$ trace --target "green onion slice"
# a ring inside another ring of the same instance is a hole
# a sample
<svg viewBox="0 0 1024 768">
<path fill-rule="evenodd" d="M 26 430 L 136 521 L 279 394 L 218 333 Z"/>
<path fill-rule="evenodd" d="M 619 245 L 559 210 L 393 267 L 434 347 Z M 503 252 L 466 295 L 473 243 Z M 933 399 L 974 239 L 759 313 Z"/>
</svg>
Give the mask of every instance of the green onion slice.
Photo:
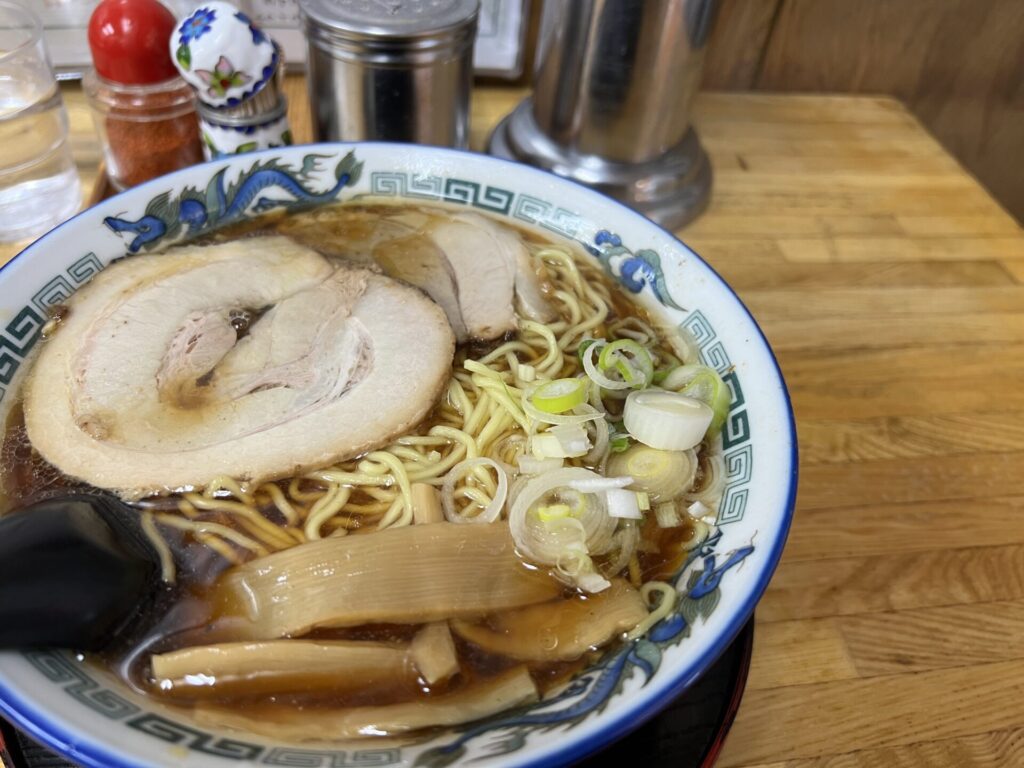
<svg viewBox="0 0 1024 768">
<path fill-rule="evenodd" d="M 609 440 L 609 449 L 611 453 L 621 453 L 627 450 L 631 444 L 631 439 L 621 420 L 615 420 L 609 419 L 608 422 L 610 435 Z"/>
<path fill-rule="evenodd" d="M 630 441 L 628 435 L 619 435 L 610 439 L 609 443 L 610 451 L 613 453 L 622 453 L 629 449 L 630 445 Z"/>
<path fill-rule="evenodd" d="M 582 363 L 587 350 L 591 346 L 600 340 L 594 339 L 584 339 L 579 342 L 577 349 L 577 354 L 581 363 Z"/>
<path fill-rule="evenodd" d="M 567 412 L 586 402 L 588 398 L 587 382 L 583 379 L 573 378 L 563 378 L 544 383 L 535 389 L 530 398 L 533 405 L 540 411 L 551 414 L 558 414 Z"/>
<path fill-rule="evenodd" d="M 538 518 L 543 522 L 549 522 L 556 519 L 560 519 L 568 517 L 572 515 L 572 511 L 567 504 L 552 504 L 550 505 L 541 505 L 536 507 L 535 511 Z"/>
<path fill-rule="evenodd" d="M 597 362 L 599 368 L 603 371 L 615 370 L 630 387 L 641 388 L 648 386 L 652 381 L 654 373 L 653 361 L 648 350 L 637 342 L 631 339 L 621 339 L 610 343 L 601 349 Z"/>
<path fill-rule="evenodd" d="M 713 418 L 708 431 L 716 435 L 723 425 L 731 406 L 732 394 L 729 388 L 715 369 L 699 364 L 691 364 L 674 368 L 663 380 L 662 385 L 665 389 L 673 390 L 704 403 L 713 410 Z"/>
</svg>

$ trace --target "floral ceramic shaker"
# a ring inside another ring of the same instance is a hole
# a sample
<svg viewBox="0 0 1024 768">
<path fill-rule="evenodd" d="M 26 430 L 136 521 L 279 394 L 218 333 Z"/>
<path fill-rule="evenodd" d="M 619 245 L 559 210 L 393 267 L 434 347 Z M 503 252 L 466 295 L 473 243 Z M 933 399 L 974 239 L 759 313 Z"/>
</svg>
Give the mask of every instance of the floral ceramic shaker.
<svg viewBox="0 0 1024 768">
<path fill-rule="evenodd" d="M 215 0 L 198 6 L 179 22 L 170 39 L 171 54 L 181 75 L 194 88 L 198 98 L 200 123 L 205 152 L 208 159 L 261 149 L 291 144 L 292 140 L 286 116 L 287 102 L 281 91 L 283 61 L 279 47 L 245 14 L 229 3 Z"/>
</svg>

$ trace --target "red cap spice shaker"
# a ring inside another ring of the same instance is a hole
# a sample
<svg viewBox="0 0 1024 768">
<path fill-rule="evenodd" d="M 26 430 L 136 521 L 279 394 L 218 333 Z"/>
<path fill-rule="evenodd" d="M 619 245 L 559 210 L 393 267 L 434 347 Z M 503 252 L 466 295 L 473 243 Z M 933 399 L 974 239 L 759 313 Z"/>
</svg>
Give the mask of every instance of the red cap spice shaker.
<svg viewBox="0 0 1024 768">
<path fill-rule="evenodd" d="M 88 33 L 94 68 L 82 80 L 103 146 L 108 176 L 115 188 L 122 189 L 203 160 L 193 91 L 179 75 L 167 52 L 167 40 L 176 24 L 173 14 L 156 0 L 102 0 L 91 16 Z"/>
</svg>

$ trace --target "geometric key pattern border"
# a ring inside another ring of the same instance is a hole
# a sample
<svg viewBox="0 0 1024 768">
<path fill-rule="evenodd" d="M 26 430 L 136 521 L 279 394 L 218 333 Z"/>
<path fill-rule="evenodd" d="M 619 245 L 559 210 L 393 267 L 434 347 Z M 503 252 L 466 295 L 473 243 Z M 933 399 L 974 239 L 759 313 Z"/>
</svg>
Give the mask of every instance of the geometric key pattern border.
<svg viewBox="0 0 1024 768">
<path fill-rule="evenodd" d="M 58 685 L 81 704 L 109 720 L 124 722 L 128 727 L 170 744 L 182 746 L 191 750 L 231 760 L 246 761 L 263 765 L 296 768 L 373 768 L 395 765 L 401 761 L 400 748 L 377 748 L 342 750 L 321 750 L 267 746 L 235 738 L 227 738 L 208 733 L 152 712 L 144 712 L 138 706 L 94 680 L 83 665 L 64 652 L 52 650 L 26 650 L 21 655 L 48 680 Z"/>
<path fill-rule="evenodd" d="M 62 303 L 104 267 L 94 253 L 88 253 L 73 264 L 63 273 L 52 278 L 34 294 L 30 303 L 21 308 L 0 332 L 0 403 L 4 398 L 5 394 L 15 375 L 41 336 L 42 329 L 48 319 L 50 309 Z"/>
<path fill-rule="evenodd" d="M 727 480 L 726 488 L 720 502 L 716 521 L 719 526 L 740 521 L 744 517 L 749 496 L 749 484 L 752 476 L 753 458 L 750 425 L 745 399 L 739 377 L 732 364 L 724 345 L 718 338 L 713 326 L 700 310 L 694 310 L 680 324 L 680 328 L 686 330 L 696 340 L 702 362 L 718 372 L 729 389 L 731 397 L 727 417 L 722 429 L 722 441 Z"/>
<path fill-rule="evenodd" d="M 533 196 L 495 186 L 457 178 L 397 171 L 375 171 L 370 174 L 370 196 L 388 196 L 462 204 L 536 225 L 573 239 L 580 230 L 581 220 L 575 213 Z"/>
</svg>

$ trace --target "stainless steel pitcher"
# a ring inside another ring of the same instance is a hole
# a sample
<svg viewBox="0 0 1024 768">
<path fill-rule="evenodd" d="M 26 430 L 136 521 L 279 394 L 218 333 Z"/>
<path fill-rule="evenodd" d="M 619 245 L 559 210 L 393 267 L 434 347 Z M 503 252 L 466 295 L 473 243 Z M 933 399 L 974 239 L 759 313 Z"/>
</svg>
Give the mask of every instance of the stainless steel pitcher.
<svg viewBox="0 0 1024 768">
<path fill-rule="evenodd" d="M 588 185 L 625 202 L 666 227 L 677 228 L 696 217 L 706 206 L 711 186 L 711 168 L 690 122 L 690 108 L 699 85 L 704 51 L 717 7 L 716 0 L 545 0 L 538 50 L 534 93 L 505 118 L 492 135 L 488 149 L 493 154 L 526 162 Z"/>
</svg>

